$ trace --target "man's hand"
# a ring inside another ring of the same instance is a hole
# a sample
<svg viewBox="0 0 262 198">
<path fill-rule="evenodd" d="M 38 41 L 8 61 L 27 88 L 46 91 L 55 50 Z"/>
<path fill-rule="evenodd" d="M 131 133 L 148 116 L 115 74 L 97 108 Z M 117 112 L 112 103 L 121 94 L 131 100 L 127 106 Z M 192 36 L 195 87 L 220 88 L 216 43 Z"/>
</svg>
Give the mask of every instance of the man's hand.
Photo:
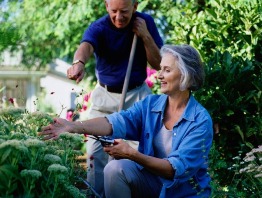
<svg viewBox="0 0 262 198">
<path fill-rule="evenodd" d="M 69 127 L 70 129 L 70 122 L 65 119 L 59 118 L 55 118 L 53 122 L 47 126 L 42 127 L 41 132 L 38 133 L 39 136 L 43 136 L 43 140 L 47 140 L 54 139 L 54 140 L 58 139 L 60 134 L 66 132 L 70 132 Z"/>
<path fill-rule="evenodd" d="M 72 80 L 76 80 L 76 83 L 79 83 L 83 78 L 85 74 L 85 66 L 81 63 L 77 63 L 79 64 L 76 64 L 70 67 L 67 71 L 67 77 Z"/>
<path fill-rule="evenodd" d="M 137 36 L 142 38 L 142 39 L 147 36 L 150 35 L 149 30 L 148 32 L 147 26 L 145 20 L 139 17 L 137 17 L 134 22 L 133 26 L 133 30 Z"/>
<path fill-rule="evenodd" d="M 136 18 L 133 25 L 133 30 L 135 34 L 143 40 L 144 45 L 146 52 L 147 60 L 151 67 L 156 70 L 160 70 L 160 62 L 161 60 L 160 51 L 147 28 L 147 24 L 146 24 L 145 20 L 139 17 L 136 17 Z"/>
<path fill-rule="evenodd" d="M 116 144 L 115 144 L 111 146 L 104 147 L 104 151 L 116 159 L 129 159 L 129 157 L 135 149 L 134 149 L 127 143 L 121 139 L 115 139 Z"/>
</svg>

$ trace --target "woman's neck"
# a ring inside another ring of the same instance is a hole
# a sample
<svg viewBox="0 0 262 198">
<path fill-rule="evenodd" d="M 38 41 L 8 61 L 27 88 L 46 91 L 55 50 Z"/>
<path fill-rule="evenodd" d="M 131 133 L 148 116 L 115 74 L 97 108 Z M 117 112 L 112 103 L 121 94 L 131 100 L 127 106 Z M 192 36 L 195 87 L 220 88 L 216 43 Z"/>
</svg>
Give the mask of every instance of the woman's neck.
<svg viewBox="0 0 262 198">
<path fill-rule="evenodd" d="M 189 91 L 185 91 L 187 92 L 181 92 L 181 94 L 173 96 L 174 97 L 170 96 L 168 98 L 167 105 L 164 113 L 164 117 L 163 121 L 167 129 L 172 129 L 175 124 L 179 121 L 187 105 L 190 95 Z"/>
</svg>

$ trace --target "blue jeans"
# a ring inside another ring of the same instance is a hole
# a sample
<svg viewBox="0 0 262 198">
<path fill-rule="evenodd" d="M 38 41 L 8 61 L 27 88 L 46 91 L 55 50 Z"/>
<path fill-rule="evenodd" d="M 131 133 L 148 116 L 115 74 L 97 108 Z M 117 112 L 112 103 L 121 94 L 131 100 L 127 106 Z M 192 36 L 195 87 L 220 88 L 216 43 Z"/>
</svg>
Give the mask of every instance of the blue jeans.
<svg viewBox="0 0 262 198">
<path fill-rule="evenodd" d="M 132 198 L 130 197 L 137 198 L 158 198 L 160 194 L 162 187 L 162 183 L 159 178 L 159 177 L 151 173 L 145 169 L 140 170 L 137 166 L 135 162 L 125 159 L 119 160 L 113 160 L 108 163 L 104 169 L 104 185 L 106 198 Z"/>
</svg>

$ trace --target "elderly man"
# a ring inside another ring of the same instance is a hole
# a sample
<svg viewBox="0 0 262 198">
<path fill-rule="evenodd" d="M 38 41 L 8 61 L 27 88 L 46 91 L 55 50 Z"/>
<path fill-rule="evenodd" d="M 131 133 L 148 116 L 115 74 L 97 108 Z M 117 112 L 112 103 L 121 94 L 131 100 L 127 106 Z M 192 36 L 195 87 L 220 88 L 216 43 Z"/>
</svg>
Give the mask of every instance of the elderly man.
<svg viewBox="0 0 262 198">
<path fill-rule="evenodd" d="M 105 0 L 105 4 L 108 14 L 92 23 L 86 30 L 83 35 L 81 43 L 74 56 L 74 62 L 67 72 L 68 78 L 74 80 L 78 83 L 82 80 L 85 74 L 85 64 L 93 53 L 96 58 L 96 75 L 98 82 L 92 93 L 91 98 L 92 103 L 88 113 L 88 118 L 104 117 L 109 114 L 117 111 L 120 103 L 122 90 L 124 82 L 130 54 L 134 33 L 138 36 L 128 89 L 126 95 L 125 103 L 123 108 L 125 109 L 131 106 L 135 102 L 147 96 L 151 91 L 144 81 L 147 78 L 146 69 L 148 62 L 153 69 L 160 70 L 160 56 L 159 49 L 162 47 L 163 43 L 152 17 L 144 13 L 136 12 L 138 5 L 137 0 Z M 87 143 L 88 165 L 87 179 L 93 186 L 98 193 L 103 197 L 103 171 L 104 167 L 108 162 L 108 155 L 104 152 L 100 142 L 90 139 Z"/>
</svg>

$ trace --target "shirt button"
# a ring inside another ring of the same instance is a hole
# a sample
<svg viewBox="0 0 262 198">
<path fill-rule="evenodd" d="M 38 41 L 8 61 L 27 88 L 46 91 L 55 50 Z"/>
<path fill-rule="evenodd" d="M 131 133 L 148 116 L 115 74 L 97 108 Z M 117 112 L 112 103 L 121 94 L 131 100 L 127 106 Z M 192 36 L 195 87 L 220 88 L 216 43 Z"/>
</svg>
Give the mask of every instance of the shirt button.
<svg viewBox="0 0 262 198">
<path fill-rule="evenodd" d="M 176 136 L 176 133 L 174 133 L 174 136 Z"/>
</svg>

